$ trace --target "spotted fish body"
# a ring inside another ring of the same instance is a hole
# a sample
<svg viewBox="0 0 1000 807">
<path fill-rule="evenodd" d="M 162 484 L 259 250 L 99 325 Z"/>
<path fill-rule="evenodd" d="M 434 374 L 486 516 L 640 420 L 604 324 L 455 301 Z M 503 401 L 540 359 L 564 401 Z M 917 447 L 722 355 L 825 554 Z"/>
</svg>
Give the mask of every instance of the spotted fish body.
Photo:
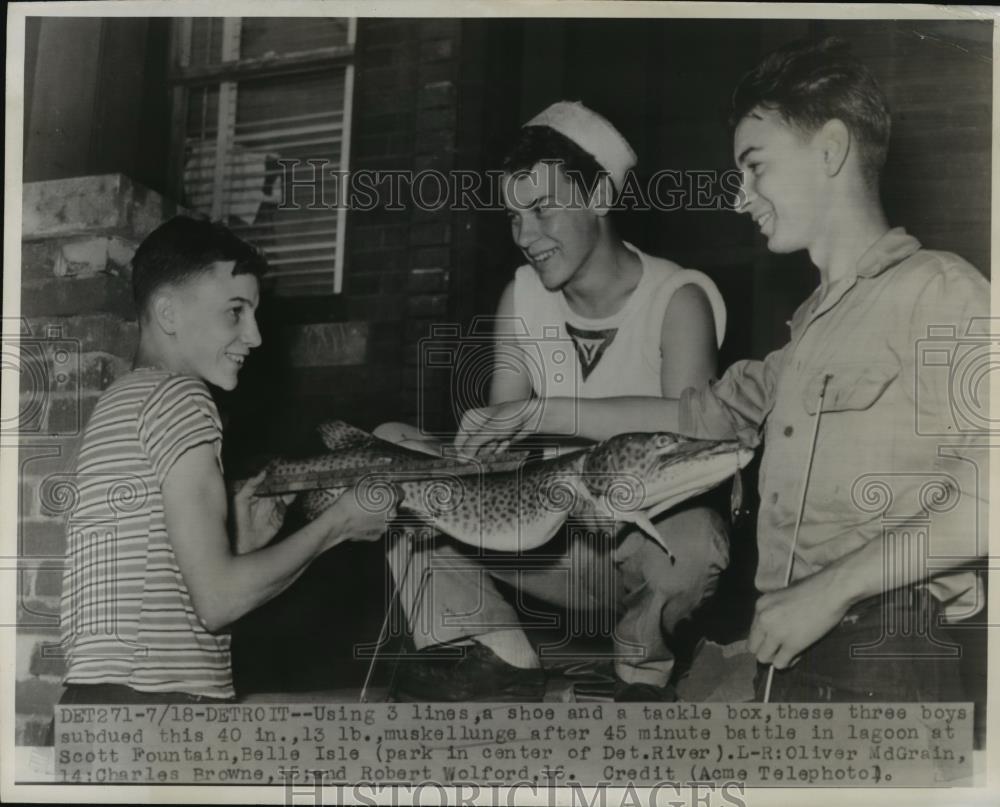
<svg viewBox="0 0 1000 807">
<path fill-rule="evenodd" d="M 733 441 L 700 441 L 665 433 L 637 433 L 620 435 L 576 453 L 528 464 L 515 470 L 455 476 L 441 471 L 381 474 L 376 470 L 354 489 L 362 502 L 378 506 L 380 485 L 394 484 L 403 494 L 399 505 L 454 539 L 484 549 L 513 552 L 535 549 L 550 540 L 568 519 L 609 519 L 637 526 L 670 551 L 649 518 L 725 480 L 749 462 L 753 451 Z M 336 420 L 320 427 L 320 436 L 330 453 L 306 460 L 281 461 L 271 469 L 278 472 L 320 472 L 392 465 L 405 460 L 409 464 L 429 456 L 394 445 Z M 333 488 L 305 493 L 302 502 L 307 517 L 314 518 L 343 495 L 346 488 Z"/>
</svg>

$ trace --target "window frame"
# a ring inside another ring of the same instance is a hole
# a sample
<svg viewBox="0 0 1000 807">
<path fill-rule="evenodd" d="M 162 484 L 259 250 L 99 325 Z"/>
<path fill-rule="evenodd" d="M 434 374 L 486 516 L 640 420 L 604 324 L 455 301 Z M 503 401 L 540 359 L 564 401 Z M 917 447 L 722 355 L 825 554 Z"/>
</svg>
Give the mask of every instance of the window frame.
<svg viewBox="0 0 1000 807">
<path fill-rule="evenodd" d="M 339 171 L 346 172 L 350 167 L 357 30 L 357 17 L 345 17 L 348 27 L 346 44 L 287 54 L 269 54 L 261 57 L 237 58 L 214 65 L 190 66 L 190 51 L 195 17 L 174 17 L 170 32 L 169 63 L 167 74 L 171 108 L 171 133 L 168 158 L 172 190 L 179 202 L 183 197 L 183 175 L 185 151 L 185 125 L 189 92 L 192 88 L 218 85 L 222 94 L 226 84 L 245 80 L 323 72 L 338 67 L 344 67 L 344 90 Z M 305 303 L 306 321 L 320 321 L 319 313 L 325 310 L 333 313 L 342 310 L 343 280 L 345 261 L 347 206 L 341 205 L 336 208 L 337 220 L 335 237 L 336 251 L 333 273 L 333 292 L 328 294 L 289 294 L 273 295 L 281 307 L 295 310 L 299 303 Z M 199 15 L 223 20 L 223 55 L 226 49 L 227 28 L 244 17 L 220 17 L 216 15 Z M 225 104 L 219 102 L 220 123 Z M 225 143 L 217 143 L 220 153 Z M 220 166 L 217 177 L 223 173 Z"/>
</svg>

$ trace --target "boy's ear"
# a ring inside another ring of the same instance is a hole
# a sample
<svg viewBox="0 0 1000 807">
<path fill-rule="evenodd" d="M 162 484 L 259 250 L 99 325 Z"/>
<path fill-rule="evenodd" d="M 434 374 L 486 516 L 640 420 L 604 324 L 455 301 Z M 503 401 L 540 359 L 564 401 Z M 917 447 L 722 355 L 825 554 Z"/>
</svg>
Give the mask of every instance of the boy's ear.
<svg viewBox="0 0 1000 807">
<path fill-rule="evenodd" d="M 602 217 L 607 215 L 611 209 L 614 199 L 614 186 L 611 178 L 608 174 L 604 173 L 598 180 L 591 196 L 591 200 L 590 207 L 595 214 Z"/>
<path fill-rule="evenodd" d="M 154 293 L 150 308 L 153 321 L 162 332 L 173 335 L 178 331 L 177 313 L 174 296 L 167 287 Z"/>
<path fill-rule="evenodd" d="M 844 166 L 852 145 L 850 131 L 844 122 L 839 119 L 833 119 L 825 123 L 820 133 L 823 159 L 826 173 L 829 178 L 838 175 Z"/>
</svg>

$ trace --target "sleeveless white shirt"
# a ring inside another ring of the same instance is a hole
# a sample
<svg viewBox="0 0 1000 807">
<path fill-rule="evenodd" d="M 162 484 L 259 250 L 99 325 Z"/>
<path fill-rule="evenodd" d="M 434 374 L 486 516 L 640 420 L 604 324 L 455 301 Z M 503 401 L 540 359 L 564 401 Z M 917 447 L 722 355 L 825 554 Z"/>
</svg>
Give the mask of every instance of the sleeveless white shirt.
<svg viewBox="0 0 1000 807">
<path fill-rule="evenodd" d="M 546 290 L 532 266 L 524 265 L 516 271 L 514 286 L 514 331 L 520 335 L 513 339 L 521 349 L 520 361 L 528 372 L 535 394 L 540 397 L 597 398 L 619 396 L 661 396 L 661 334 L 664 315 L 674 292 L 683 285 L 695 284 L 705 292 L 712 307 L 718 345 L 722 345 L 726 323 L 725 304 L 714 282 L 701 272 L 685 269 L 667 260 L 650 256 L 624 243 L 641 261 L 642 278 L 620 310 L 609 317 L 598 319 L 582 317 L 571 310 L 562 292 Z"/>
</svg>

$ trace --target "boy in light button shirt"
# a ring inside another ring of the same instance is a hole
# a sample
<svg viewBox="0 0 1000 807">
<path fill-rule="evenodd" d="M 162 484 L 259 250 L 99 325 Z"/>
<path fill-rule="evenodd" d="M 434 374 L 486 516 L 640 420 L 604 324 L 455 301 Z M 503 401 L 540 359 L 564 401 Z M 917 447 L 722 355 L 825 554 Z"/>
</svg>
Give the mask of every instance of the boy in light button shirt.
<svg viewBox="0 0 1000 807">
<path fill-rule="evenodd" d="M 963 700 L 956 661 L 933 638 L 937 615 L 969 616 L 984 602 L 979 579 L 967 566 L 986 553 L 985 504 L 988 468 L 970 448 L 977 442 L 958 419 L 948 369 L 923 364 L 920 343 L 935 333 L 954 333 L 939 346 L 959 359 L 983 339 L 990 285 L 976 269 L 955 254 L 926 250 L 901 228 L 890 228 L 879 199 L 879 177 L 889 142 L 890 118 L 885 98 L 870 73 L 835 39 L 819 43 L 794 43 L 768 56 L 740 82 L 733 97 L 734 157 L 744 176 L 738 211 L 752 216 L 773 253 L 807 250 L 819 271 L 820 285 L 792 316 L 790 342 L 761 361 L 738 361 L 716 382 L 684 392 L 679 399 L 617 398 L 589 401 L 547 401 L 541 429 L 555 434 L 571 429 L 595 440 L 626 431 L 658 429 L 715 438 L 765 439 L 760 479 L 758 601 L 748 643 L 761 666 L 756 689 L 762 697 L 768 664 L 775 667 L 772 701 L 890 701 Z M 463 443 L 467 452 L 506 439 L 516 430 L 517 403 L 476 412 L 470 422 L 490 416 L 490 424 Z M 785 581 L 809 456 L 812 464 L 789 586 Z M 987 381 L 974 391 L 984 412 Z M 820 417 L 815 448 L 811 437 Z"/>
</svg>

